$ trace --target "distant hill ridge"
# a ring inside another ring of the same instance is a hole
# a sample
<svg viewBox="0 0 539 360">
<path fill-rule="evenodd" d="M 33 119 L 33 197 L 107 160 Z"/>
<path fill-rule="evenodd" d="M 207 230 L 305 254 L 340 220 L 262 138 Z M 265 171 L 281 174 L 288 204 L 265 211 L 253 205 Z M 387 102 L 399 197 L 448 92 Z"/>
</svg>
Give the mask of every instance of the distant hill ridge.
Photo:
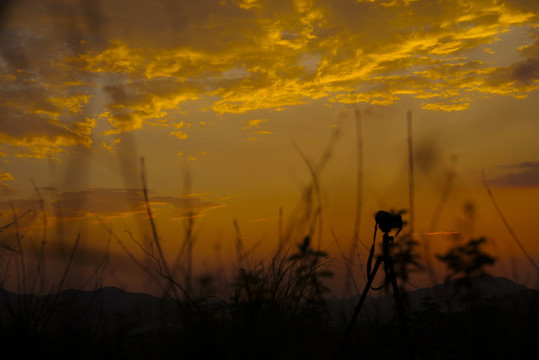
<svg viewBox="0 0 539 360">
<path fill-rule="evenodd" d="M 185 354 L 185 358 L 276 359 L 324 359 L 333 358 L 359 298 L 355 296 L 346 299 L 330 298 L 326 301 L 326 312 L 308 308 L 290 313 L 290 306 L 280 306 L 272 303 L 238 302 L 213 299 L 195 304 L 160 298 L 142 293 L 129 293 L 115 287 L 104 287 L 92 291 L 66 290 L 59 293 L 40 296 L 32 295 L 20 295 L 0 289 L 0 345 L 23 358 L 72 358 L 75 353 L 79 359 L 111 358 L 126 359 L 162 359 L 177 358 L 179 353 Z M 539 292 L 504 278 L 485 277 L 461 279 L 408 293 L 408 324 L 414 337 L 413 346 L 424 354 L 423 359 L 515 358 L 535 360 L 539 318 Z M 393 295 L 372 291 L 380 296 L 369 296 L 356 323 L 356 334 L 350 337 L 350 354 L 356 355 L 372 348 L 390 351 L 391 356 L 381 356 L 377 350 L 364 358 L 401 358 L 402 335 L 395 323 L 397 319 Z M 473 295 L 474 308 L 463 302 L 463 295 Z"/>
<path fill-rule="evenodd" d="M 172 299 L 159 298 L 148 294 L 127 292 L 115 287 L 105 287 L 94 290 L 85 290 L 67 289 L 58 294 L 38 295 L 31 295 L 27 294 L 19 295 L 0 288 L 0 319 L 5 319 L 23 307 L 31 311 L 46 310 L 54 305 L 53 312 L 84 320 L 98 316 L 104 319 L 129 318 L 135 323 L 137 318 L 146 323 L 174 317 L 174 313 L 178 311 L 178 303 Z M 440 305 L 442 309 L 447 309 L 447 303 L 453 303 L 453 310 L 459 310 L 459 300 L 465 285 L 460 285 L 466 280 L 478 300 L 496 299 L 501 300 L 505 298 L 517 299 L 520 297 L 528 299 L 536 299 L 539 307 L 539 291 L 528 288 L 503 277 L 486 276 L 465 279 L 454 279 L 445 284 L 441 284 L 428 288 L 412 291 L 407 294 L 407 310 L 412 311 L 418 311 L 426 300 Z M 374 314 L 387 318 L 394 313 L 394 301 L 391 294 L 372 297 L 377 292 L 372 291 L 367 298 L 362 312 Z M 328 309 L 331 314 L 339 313 L 341 317 L 351 315 L 359 299 L 359 294 L 345 299 L 334 297 L 327 299 Z"/>
<path fill-rule="evenodd" d="M 493 277 L 488 275 L 468 278 L 459 278 L 453 279 L 444 284 L 439 284 L 432 287 L 412 291 L 406 294 L 406 307 L 408 311 L 419 311 L 426 302 L 440 306 L 440 311 L 447 311 L 450 304 L 452 311 L 459 311 L 463 309 L 462 297 L 466 295 L 467 287 L 472 291 L 472 295 L 480 303 L 487 301 L 508 302 L 514 303 L 519 301 L 523 302 L 532 301 L 539 307 L 539 290 L 532 289 L 503 277 Z M 391 318 L 395 313 L 394 299 L 391 293 L 378 296 L 380 292 L 370 291 L 362 310 L 364 314 L 373 314 L 384 320 Z M 331 298 L 328 302 L 330 311 L 336 316 L 336 311 L 347 318 L 351 316 L 359 300 L 359 294 L 345 299 Z"/>
</svg>

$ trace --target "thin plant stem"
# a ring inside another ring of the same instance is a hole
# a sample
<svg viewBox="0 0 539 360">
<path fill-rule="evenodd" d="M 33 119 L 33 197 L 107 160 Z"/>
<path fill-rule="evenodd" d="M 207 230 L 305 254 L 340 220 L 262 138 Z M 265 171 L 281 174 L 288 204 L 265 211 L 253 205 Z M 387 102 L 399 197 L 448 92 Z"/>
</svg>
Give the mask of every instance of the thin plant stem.
<svg viewBox="0 0 539 360">
<path fill-rule="evenodd" d="M 236 250 L 238 265 L 241 269 L 243 265 L 244 252 L 244 248 L 243 241 L 241 235 L 240 229 L 238 224 L 237 219 L 233 219 L 233 223 L 236 235 Z"/>
<path fill-rule="evenodd" d="M 61 279 L 55 291 L 54 297 L 50 305 L 45 312 L 42 328 L 43 332 L 45 330 L 53 312 L 57 304 L 58 299 L 62 290 L 63 290 L 64 284 L 68 274 L 71 268 L 75 254 L 77 250 L 80 240 L 80 234 L 78 234 L 72 249 Z"/>
<path fill-rule="evenodd" d="M 18 293 L 26 293 L 26 270 L 24 250 L 22 243 L 22 238 L 19 232 L 18 223 L 22 216 L 18 217 L 16 215 L 15 209 L 12 203 L 11 207 L 13 214 L 13 218 L 14 218 L 13 222 L 5 226 L 14 225 L 15 229 L 15 235 L 17 242 L 17 248 L 19 257 L 18 276 L 19 277 L 18 282 Z"/>
<path fill-rule="evenodd" d="M 407 113 L 407 132 L 408 154 L 408 168 L 409 202 L 409 233 L 414 234 L 415 217 L 414 198 L 415 197 L 414 190 L 414 165 L 413 156 L 414 158 L 413 149 L 413 142 L 412 119 L 412 112 L 410 109 Z"/>
<path fill-rule="evenodd" d="M 279 245 L 279 249 L 283 244 L 283 208 L 281 207 L 279 207 L 279 214 L 278 229 Z"/>
<path fill-rule="evenodd" d="M 345 265 L 346 272 L 347 278 L 354 286 L 356 292 L 358 295 L 360 291 L 356 281 L 354 277 L 353 276 L 353 263 L 352 259 L 346 257 L 339 242 L 337 237 L 333 229 L 331 229 L 331 232 L 342 258 Z M 346 286 L 344 290 L 347 290 Z"/>
<path fill-rule="evenodd" d="M 141 157 L 140 161 L 141 171 L 141 180 L 143 192 L 144 200 L 150 224 L 155 245 L 158 251 L 159 260 L 158 261 L 159 272 L 161 276 L 168 280 L 169 284 L 175 286 L 171 286 L 166 290 L 171 289 L 174 293 L 174 297 L 177 298 L 176 288 L 179 288 L 187 299 L 190 299 L 188 293 L 180 284 L 173 280 L 172 275 L 170 271 L 163 252 L 154 219 L 149 200 L 146 176 L 146 170 L 145 166 L 144 157 Z"/>
<path fill-rule="evenodd" d="M 41 245 L 38 256 L 37 275 L 40 281 L 40 292 L 44 289 L 46 262 L 45 264 L 45 249 L 47 238 L 47 228 L 48 224 L 47 221 L 47 217 L 44 206 L 44 201 L 42 197 L 38 187 L 37 187 L 32 179 L 31 181 L 39 201 L 40 210 L 42 215 L 43 223 L 43 231 Z"/>
<path fill-rule="evenodd" d="M 318 238 L 317 249 L 320 249 L 321 245 L 322 227 L 322 215 L 321 194 L 319 182 L 319 176 L 317 170 L 318 166 L 314 166 L 305 154 L 299 147 L 295 142 L 294 145 L 296 149 L 304 161 L 308 168 L 312 178 L 312 184 L 308 187 L 307 191 L 306 202 L 307 208 L 304 216 L 306 221 L 311 217 L 311 222 L 309 228 L 309 236 L 313 237 L 315 228 L 317 221 L 319 226 L 318 233 Z M 313 191 L 316 196 L 317 206 L 315 210 L 311 210 L 312 195 Z"/>
<path fill-rule="evenodd" d="M 444 208 L 450 193 L 453 182 L 456 175 L 455 166 L 456 158 L 452 158 L 451 166 L 447 173 L 444 185 L 441 196 L 435 209 L 428 228 L 429 232 L 430 233 L 434 232 L 443 209 Z M 424 240 L 423 245 L 424 254 L 426 266 L 432 285 L 437 284 L 438 280 L 432 264 L 432 258 L 430 248 L 431 238 L 427 236 Z"/>
<path fill-rule="evenodd" d="M 354 269 L 355 260 L 359 239 L 359 234 L 362 210 L 363 198 L 363 141 L 362 130 L 361 115 L 359 109 L 355 109 L 354 114 L 356 130 L 356 203 L 354 223 L 352 239 L 349 256 L 349 264 L 350 268 Z M 348 295 L 351 281 L 357 289 L 357 285 L 352 271 L 347 271 L 345 279 L 344 293 Z"/>
<path fill-rule="evenodd" d="M 508 231 L 518 246 L 535 270 L 539 273 L 539 267 L 528 253 L 508 222 L 495 199 L 486 179 L 484 171 L 482 171 L 482 177 L 484 185 L 491 200 L 493 205 L 505 226 Z"/>
<path fill-rule="evenodd" d="M 21 219 L 25 216 L 30 213 L 36 213 L 32 210 L 27 210 L 26 212 L 19 216 L 14 216 L 14 220 L 11 222 L 1 227 L 0 228 L 0 233 L 4 231 L 14 225 Z"/>
<path fill-rule="evenodd" d="M 79 244 L 80 240 L 80 234 L 78 234 L 76 240 L 69 257 L 68 262 L 64 271 L 63 275 L 59 284 L 56 292 L 59 293 L 62 289 L 70 269 L 72 265 L 73 259 Z"/>
<path fill-rule="evenodd" d="M 159 279 L 155 276 L 153 272 L 141 263 L 135 256 L 112 230 L 112 229 L 108 227 L 107 227 L 101 220 L 100 223 L 105 230 L 109 233 L 109 235 L 113 237 L 123 250 L 133 262 L 136 265 L 153 279 L 156 284 L 159 284 Z"/>
</svg>

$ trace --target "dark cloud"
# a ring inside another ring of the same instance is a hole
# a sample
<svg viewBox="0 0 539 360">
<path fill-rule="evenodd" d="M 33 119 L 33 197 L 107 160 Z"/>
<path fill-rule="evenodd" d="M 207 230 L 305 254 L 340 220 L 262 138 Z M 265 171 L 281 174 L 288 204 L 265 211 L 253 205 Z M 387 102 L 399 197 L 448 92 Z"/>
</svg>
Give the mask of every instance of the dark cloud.
<svg viewBox="0 0 539 360">
<path fill-rule="evenodd" d="M 528 161 L 517 164 L 505 165 L 499 167 L 502 168 L 517 169 L 521 171 L 506 174 L 494 180 L 493 183 L 499 186 L 508 187 L 539 187 L 539 162 L 533 161 Z"/>
<path fill-rule="evenodd" d="M 484 81 L 484 85 L 477 90 L 484 92 L 489 92 L 501 94 L 521 95 L 534 90 L 538 88 L 537 83 L 539 79 L 539 59 L 533 58 L 529 58 L 515 63 L 509 66 L 501 67 L 496 68 Z"/>
<path fill-rule="evenodd" d="M 518 168 L 522 169 L 539 168 L 539 162 L 527 161 L 528 162 L 523 162 L 518 164 L 504 165 L 498 166 L 501 168 Z"/>
<path fill-rule="evenodd" d="M 52 204 L 55 208 L 60 209 L 63 217 L 72 218 L 84 217 L 88 214 L 117 215 L 126 214 L 131 214 L 144 211 L 144 207 L 142 194 L 139 190 L 107 189 L 93 189 L 84 191 L 68 192 L 60 194 L 57 200 Z"/>
<path fill-rule="evenodd" d="M 12 220 L 13 216 L 14 209 L 17 214 L 21 214 L 26 212 L 30 210 L 36 213 L 39 209 L 39 200 L 28 200 L 16 199 L 14 200 L 6 200 L 0 201 L 0 215 L 6 219 Z"/>
<path fill-rule="evenodd" d="M 37 85 L 34 86 L 22 83 L 13 83 L 10 87 L 5 89 L 2 93 L 2 105 L 14 109 L 18 108 L 23 109 L 28 112 L 32 111 L 44 113 L 58 114 L 61 110 L 49 100 L 50 95 L 44 87 Z"/>
<path fill-rule="evenodd" d="M 531 38 L 535 38 L 535 42 L 533 44 L 526 46 L 521 49 L 521 54 L 526 57 L 534 58 L 538 59 L 539 57 L 539 30 L 534 30 L 530 35 Z"/>
<path fill-rule="evenodd" d="M 27 114 L 17 109 L 9 108 L 3 108 L 3 115 L 0 119 L 0 136 L 20 140 L 28 139 L 30 141 L 34 138 L 49 139 L 53 141 L 58 138 L 65 137 L 71 137 L 68 130 L 49 121 L 51 120 L 35 114 Z"/>
<path fill-rule="evenodd" d="M 517 63 L 511 66 L 511 79 L 516 81 L 525 83 L 534 81 L 539 79 L 539 59 L 533 58 L 529 58 L 525 60 Z"/>
<path fill-rule="evenodd" d="M 0 196 L 6 196 L 11 195 L 15 193 L 15 191 L 11 189 L 10 188 L 7 184 L 0 183 Z"/>
<path fill-rule="evenodd" d="M 503 2 L 504 4 L 516 9 L 520 9 L 531 12 L 538 13 L 539 13 L 539 2 L 535 0 L 504 0 Z"/>
<path fill-rule="evenodd" d="M 139 213 L 146 214 L 146 206 L 142 192 L 138 189 L 108 189 L 100 188 L 74 192 L 67 192 L 60 195 L 57 201 L 52 205 L 61 210 L 62 216 L 69 218 L 80 218 L 92 215 L 111 217 L 126 217 Z M 191 210 L 197 212 L 203 212 L 223 205 L 210 201 L 206 201 L 199 197 L 189 196 L 182 197 L 164 196 L 150 196 L 150 200 L 152 207 L 166 205 L 170 205 L 181 210 Z"/>
<path fill-rule="evenodd" d="M 157 204 L 162 203 L 171 205 L 180 210 L 182 214 L 186 212 L 182 210 L 192 211 L 196 213 L 199 213 L 224 206 L 224 204 L 218 203 L 211 201 L 206 201 L 199 197 L 193 196 L 174 197 L 168 196 L 159 196 L 155 197 L 152 197 L 152 203 Z"/>
<path fill-rule="evenodd" d="M 24 35 L 19 32 L 11 31 L 6 31 L 4 32 L 0 32 L 0 53 L 2 57 L 7 63 L 11 67 L 18 70 L 24 69 L 28 69 L 29 65 L 27 59 L 27 53 L 24 45 L 26 38 Z"/>
<path fill-rule="evenodd" d="M 138 189 L 126 189 L 100 188 L 61 193 L 56 200 L 46 206 L 51 218 L 62 216 L 56 221 L 81 219 L 95 216 L 108 219 L 128 217 L 137 214 L 145 214 L 147 210 L 142 191 Z M 196 196 L 150 196 L 151 207 L 172 206 L 182 213 L 189 211 L 200 213 L 220 207 L 225 206 L 212 201 L 208 201 Z M 10 214 L 12 207 L 19 211 L 33 210 L 38 211 L 40 207 L 38 200 L 15 200 L 11 201 L 0 201 L 0 214 Z"/>
</svg>

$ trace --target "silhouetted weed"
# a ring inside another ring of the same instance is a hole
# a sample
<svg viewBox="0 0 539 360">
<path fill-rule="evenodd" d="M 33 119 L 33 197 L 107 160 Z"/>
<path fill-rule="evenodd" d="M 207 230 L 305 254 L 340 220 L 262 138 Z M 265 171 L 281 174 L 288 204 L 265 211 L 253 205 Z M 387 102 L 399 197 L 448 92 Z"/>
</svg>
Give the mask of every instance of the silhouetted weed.
<svg viewBox="0 0 539 360">
<path fill-rule="evenodd" d="M 446 265 L 446 284 L 411 292 L 407 286 L 415 273 L 426 270 L 434 274 L 432 263 L 426 260 L 430 251 L 425 251 L 425 266 L 418 251 L 420 243 L 411 231 L 397 239 L 398 232 L 406 223 L 401 220 L 402 212 L 379 212 L 375 218 L 377 227 L 384 233 L 380 253 L 373 244 L 370 254 L 362 251 L 361 256 L 367 260 L 364 292 L 347 299 L 332 298 L 326 281 L 334 276 L 335 262 L 323 248 L 323 207 L 320 174 L 329 158 L 339 133 L 335 131 L 319 162 L 312 162 L 296 147 L 310 172 L 310 183 L 305 186 L 300 203 L 287 223 L 281 208 L 279 212 L 279 234 L 276 248 L 262 256 L 247 247 L 241 235 L 238 221 L 234 220 L 237 258 L 233 274 L 227 278 L 223 272 L 219 277 L 206 270 L 198 273 L 193 270 L 196 213 L 189 211 L 178 253 L 172 262 L 163 251 L 155 215 L 151 208 L 144 162 L 141 161 L 141 189 L 152 239 L 145 243 L 126 230 L 133 247 L 129 247 L 108 225 L 102 224 L 111 241 L 116 241 L 141 272 L 162 289 L 163 298 L 140 298 L 141 294 L 128 294 L 112 288 L 101 288 L 109 259 L 108 245 L 94 272 L 83 284 L 95 284 L 95 291 L 63 290 L 79 248 L 79 236 L 68 251 L 59 281 L 51 289 L 46 288 L 48 234 L 44 231 L 35 252 L 30 253 L 19 235 L 13 243 L 0 242 L 0 249 L 8 260 L 2 275 L 13 273 L 19 277 L 17 295 L 0 289 L 0 347 L 14 351 L 19 358 L 42 357 L 158 359 L 173 358 L 270 359 L 328 359 L 334 357 L 341 343 L 341 359 L 365 358 L 472 359 L 492 357 L 532 359 L 539 331 L 539 292 L 487 276 L 487 269 L 496 260 L 484 250 L 485 238 L 472 239 L 464 243 L 458 243 L 436 258 Z M 358 192 L 351 258 L 356 257 L 361 207 L 362 148 L 358 145 Z M 394 300 L 387 296 L 367 297 L 367 290 L 381 284 L 394 293 Z M 0 233 L 8 229 L 17 235 L 17 223 L 35 212 L 27 211 L 0 228 Z M 347 263 L 346 287 L 355 282 L 353 260 Z M 487 289 L 513 287 L 500 295 L 486 296 Z M 448 193 L 447 185 L 432 223 L 436 223 Z M 384 269 L 386 280 L 373 282 L 378 267 Z M 413 192 L 413 163 L 409 157 L 410 191 Z M 356 113 L 358 143 L 361 139 L 359 117 Z M 40 222 L 48 223 L 42 207 Z M 34 262 L 27 261 L 33 253 L 38 257 Z M 347 342 L 342 344 L 348 324 Z M 408 207 L 413 208 L 413 193 Z"/>
</svg>

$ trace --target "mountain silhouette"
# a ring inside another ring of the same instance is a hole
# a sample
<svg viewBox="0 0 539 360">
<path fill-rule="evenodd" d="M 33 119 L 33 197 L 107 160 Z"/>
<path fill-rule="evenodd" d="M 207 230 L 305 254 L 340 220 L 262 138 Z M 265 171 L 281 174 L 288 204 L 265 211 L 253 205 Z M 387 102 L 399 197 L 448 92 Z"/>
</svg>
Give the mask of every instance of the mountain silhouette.
<svg viewBox="0 0 539 360">
<path fill-rule="evenodd" d="M 481 303 L 488 302 L 495 302 L 499 305 L 509 306 L 520 303 L 533 302 L 539 306 L 539 291 L 514 282 L 504 277 L 493 277 L 489 275 L 484 275 L 470 278 L 459 278 L 451 280 L 444 284 L 439 284 L 429 288 L 425 288 L 409 292 L 406 297 L 408 311 L 419 311 L 427 301 L 440 307 L 440 311 L 460 311 L 464 309 L 463 299 L 468 288 L 471 292 L 476 301 Z M 364 306 L 363 312 L 371 316 L 377 316 L 386 321 L 395 315 L 395 307 L 393 295 L 381 295 L 379 296 L 368 296 Z M 334 297 L 329 300 L 330 310 L 343 312 L 349 319 L 361 296 L 357 295 L 342 300 Z"/>
<path fill-rule="evenodd" d="M 308 311 L 294 316 L 279 313 L 279 304 L 235 303 L 229 299 L 192 303 L 138 293 L 130 293 L 114 287 L 105 287 L 91 291 L 65 290 L 57 294 L 37 295 L 17 294 L 0 288 L 0 347 L 23 358 L 37 357 L 74 358 L 123 358 L 136 359 L 177 357 L 181 354 L 188 358 L 216 357 L 234 359 L 250 358 L 269 359 L 323 359 L 332 358 L 359 297 L 326 299 L 325 315 L 314 317 Z M 539 336 L 539 292 L 502 277 L 484 276 L 451 280 L 447 283 L 410 292 L 406 295 L 412 343 L 422 358 L 476 358 L 517 356 L 523 359 L 533 359 L 536 340 Z M 345 352 L 345 358 L 357 358 L 359 349 L 366 359 L 380 356 L 376 349 L 384 349 L 382 358 L 399 356 L 402 340 L 394 325 L 398 324 L 393 296 L 383 294 L 376 297 L 369 296 L 359 317 L 349 345 Z M 249 317 L 237 314 L 246 310 Z"/>
</svg>

